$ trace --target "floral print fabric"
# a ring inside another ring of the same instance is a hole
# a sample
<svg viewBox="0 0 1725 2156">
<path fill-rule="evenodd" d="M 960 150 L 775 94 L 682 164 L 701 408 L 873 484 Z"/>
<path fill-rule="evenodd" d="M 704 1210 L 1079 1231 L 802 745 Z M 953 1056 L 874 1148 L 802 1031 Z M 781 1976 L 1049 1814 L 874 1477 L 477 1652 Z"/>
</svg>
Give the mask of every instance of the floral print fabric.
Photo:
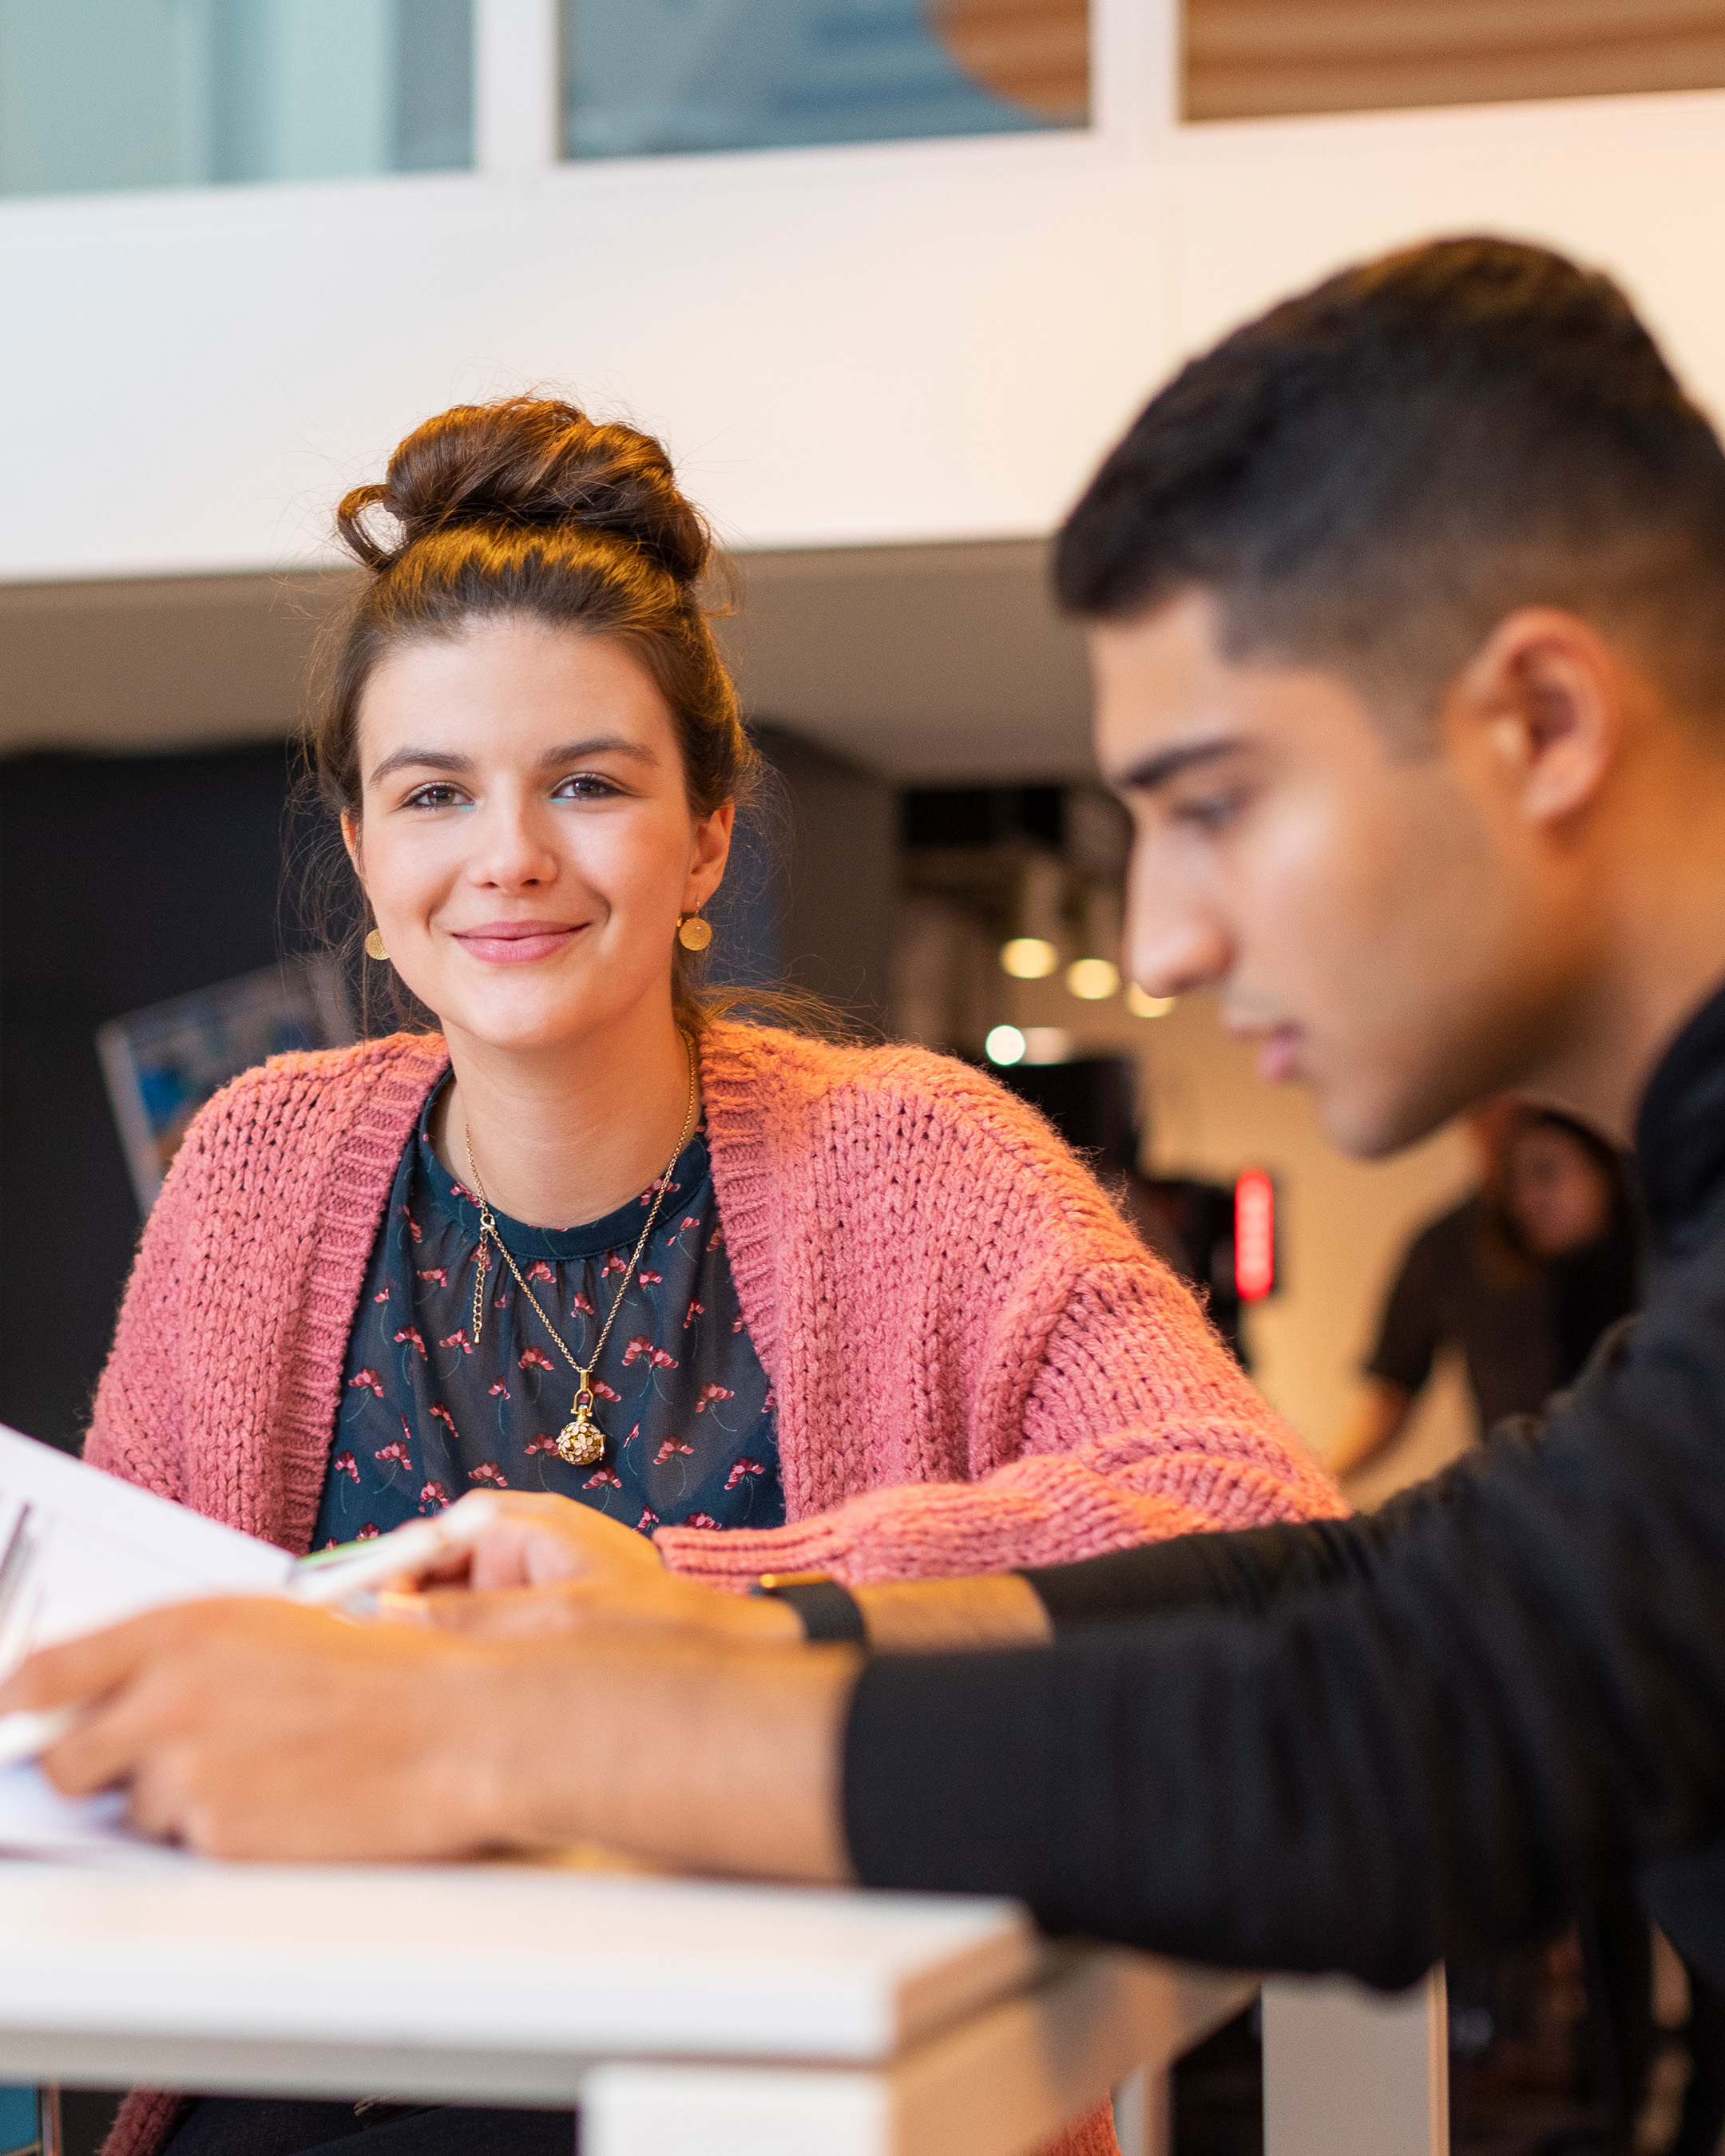
<svg viewBox="0 0 1725 2156">
<path fill-rule="evenodd" d="M 401 1159 L 350 1336 L 338 1419 L 313 1547 L 369 1537 L 482 1486 L 554 1491 L 594 1507 L 644 1532 L 662 1522 L 711 1527 L 780 1526 L 785 1519 L 772 1388 L 748 1335 L 730 1271 L 704 1130 L 697 1130 L 672 1168 L 660 1216 L 593 1374 L 596 1416 L 608 1440 L 595 1466 L 571 1467 L 555 1451 L 557 1434 L 570 1417 L 576 1376 L 494 1248 L 488 1245 L 482 1336 L 473 1340 L 473 1290 L 480 1237 L 476 1204 L 438 1161 L 428 1135 L 435 1090 Z M 497 1228 L 543 1312 L 578 1360 L 598 1338 L 659 1186 L 596 1222 L 563 1232 L 533 1228 L 497 1214 Z"/>
</svg>

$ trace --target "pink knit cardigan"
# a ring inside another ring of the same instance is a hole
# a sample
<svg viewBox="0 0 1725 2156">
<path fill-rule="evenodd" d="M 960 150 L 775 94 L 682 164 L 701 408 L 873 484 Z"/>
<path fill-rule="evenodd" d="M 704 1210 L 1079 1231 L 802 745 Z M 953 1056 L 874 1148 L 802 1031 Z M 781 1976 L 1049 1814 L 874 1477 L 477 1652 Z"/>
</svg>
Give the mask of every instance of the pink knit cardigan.
<svg viewBox="0 0 1725 2156">
<path fill-rule="evenodd" d="M 746 1586 L 762 1569 L 822 1568 L 856 1584 L 1063 1562 L 1172 1533 L 1336 1512 L 1334 1491 L 1237 1369 L 1186 1289 L 1137 1242 L 1091 1176 L 1034 1113 L 982 1075 L 916 1049 L 839 1047 L 763 1029 L 721 1023 L 701 1038 L 701 1074 L 716 1195 L 742 1311 L 776 1392 L 786 1526 L 727 1532 L 665 1526 L 655 1538 L 670 1566 L 720 1585 Z M 85 1455 L 93 1463 L 297 1552 L 308 1547 L 325 1481 L 348 1335 L 398 1160 L 447 1056 L 439 1039 L 399 1036 L 347 1050 L 280 1058 L 228 1086 L 194 1121 L 148 1222 L 98 1394 Z"/>
<path fill-rule="evenodd" d="M 838 1047 L 773 1030 L 719 1023 L 701 1037 L 701 1067 L 716 1190 L 740 1305 L 775 1392 L 787 1525 L 762 1531 L 660 1527 L 655 1541 L 672 1568 L 741 1589 L 762 1570 L 819 1568 L 855 1584 L 1059 1563 L 1182 1532 L 1337 1512 L 1335 1491 L 1242 1376 L 1185 1288 L 1142 1246 L 1077 1160 L 1034 1113 L 982 1075 L 916 1049 Z M 398 1159 L 447 1056 L 439 1039 L 404 1035 L 334 1052 L 283 1057 L 234 1081 L 193 1122 L 147 1224 L 95 1404 L 85 1455 L 94 1464 L 299 1553 L 307 1548 L 321 1496 L 352 1317 Z M 139 2092 L 122 2112 L 109 2156 L 146 2156 L 165 2138 L 178 2100 Z M 1114 2146 L 1103 2112 L 1062 2138 L 1061 2156 L 1093 2156 Z"/>
</svg>

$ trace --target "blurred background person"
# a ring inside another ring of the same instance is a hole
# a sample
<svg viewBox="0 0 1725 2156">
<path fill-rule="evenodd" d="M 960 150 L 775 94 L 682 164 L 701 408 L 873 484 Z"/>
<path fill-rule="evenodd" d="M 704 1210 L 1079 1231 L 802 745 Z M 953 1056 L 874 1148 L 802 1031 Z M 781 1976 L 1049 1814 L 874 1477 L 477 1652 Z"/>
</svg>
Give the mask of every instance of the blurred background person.
<svg viewBox="0 0 1725 2156">
<path fill-rule="evenodd" d="M 1503 1096 L 1468 1120 L 1480 1162 L 1480 1183 L 1461 1202 L 1420 1230 L 1408 1246 L 1387 1296 L 1375 1343 L 1365 1365 L 1366 1395 L 1328 1451 L 1328 1465 L 1337 1476 L 1351 1475 L 1384 1452 L 1406 1430 L 1417 1401 L 1445 1350 L 1460 1355 L 1479 1438 L 1505 1416 L 1535 1413 L 1552 1392 L 1573 1382 L 1602 1332 L 1636 1307 L 1640 1242 L 1629 1168 L 1607 1141 L 1563 1112 Z"/>
</svg>

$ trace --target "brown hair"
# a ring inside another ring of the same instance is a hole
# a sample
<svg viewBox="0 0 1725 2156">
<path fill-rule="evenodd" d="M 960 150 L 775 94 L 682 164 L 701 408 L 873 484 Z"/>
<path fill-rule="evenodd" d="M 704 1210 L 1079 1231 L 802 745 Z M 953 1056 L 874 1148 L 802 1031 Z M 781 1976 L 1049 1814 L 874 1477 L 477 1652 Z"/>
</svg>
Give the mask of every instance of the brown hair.
<svg viewBox="0 0 1725 2156">
<path fill-rule="evenodd" d="M 388 650 L 413 639 L 457 636 L 480 618 L 517 616 L 624 642 L 653 677 L 672 716 L 691 811 L 704 817 L 730 800 L 746 802 L 755 786 L 760 762 L 740 721 L 736 692 L 699 592 L 715 551 L 706 521 L 680 490 L 662 444 L 630 425 L 597 423 L 564 401 L 521 397 L 485 405 L 459 405 L 421 424 L 396 448 L 382 482 L 350 490 L 336 511 L 341 540 L 370 573 L 328 656 L 328 686 L 305 732 L 304 748 L 325 802 L 357 820 L 362 800 L 357 726 L 364 689 Z M 680 1023 L 698 1029 L 712 1013 L 698 988 L 698 959 L 674 946 L 674 995 Z M 382 511 L 396 531 L 380 536 L 373 521 Z"/>
<path fill-rule="evenodd" d="M 1505 615 L 1527 603 L 1566 608 L 1633 647 L 1676 704 L 1716 724 L 1725 679 L 1725 450 L 1619 286 L 1544 248 L 1488 237 L 1434 240 L 1344 270 L 1234 331 L 1161 389 L 1109 455 L 1066 521 L 1055 550 L 1055 583 L 1065 608 L 1090 619 L 1123 622 L 1194 588 L 1219 599 L 1223 655 L 1314 665 L 1344 675 L 1420 749 L 1444 688 Z"/>
</svg>

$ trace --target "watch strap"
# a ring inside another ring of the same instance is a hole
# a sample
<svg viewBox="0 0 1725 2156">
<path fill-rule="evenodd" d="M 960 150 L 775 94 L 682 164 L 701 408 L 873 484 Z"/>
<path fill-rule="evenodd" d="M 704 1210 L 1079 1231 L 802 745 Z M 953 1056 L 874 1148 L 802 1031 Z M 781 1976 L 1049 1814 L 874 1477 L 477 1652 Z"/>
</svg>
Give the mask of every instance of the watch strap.
<svg viewBox="0 0 1725 2156">
<path fill-rule="evenodd" d="M 846 1588 L 827 1575 L 817 1573 L 762 1575 L 756 1589 L 758 1594 L 783 1601 L 796 1611 L 803 1625 L 806 1637 L 811 1643 L 841 1642 L 866 1645 L 866 1627 L 861 1606 Z"/>
</svg>

